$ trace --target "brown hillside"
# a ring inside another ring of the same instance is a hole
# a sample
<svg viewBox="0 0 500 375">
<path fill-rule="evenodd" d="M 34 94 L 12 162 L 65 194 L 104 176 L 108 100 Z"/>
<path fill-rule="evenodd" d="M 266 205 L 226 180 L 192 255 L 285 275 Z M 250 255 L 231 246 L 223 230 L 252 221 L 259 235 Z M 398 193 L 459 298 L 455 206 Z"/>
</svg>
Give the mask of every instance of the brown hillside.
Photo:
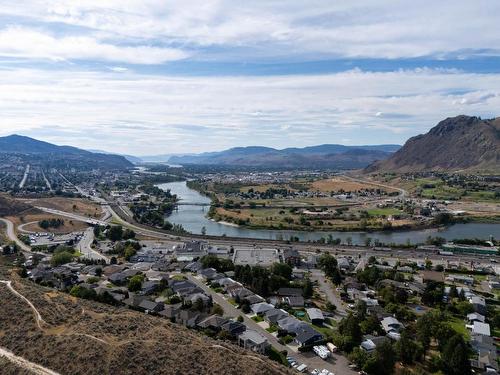
<svg viewBox="0 0 500 375">
<path fill-rule="evenodd" d="M 500 172 L 500 118 L 485 120 L 475 117 L 461 115 L 443 120 L 426 134 L 410 138 L 403 147 L 386 160 L 375 163 L 366 168 L 366 172 L 388 171 L 401 172 L 416 172 L 433 170 L 438 171 L 457 171 L 462 170 L 483 172 Z"/>
<path fill-rule="evenodd" d="M 44 321 L 39 327 L 34 314 L 26 302 L 15 296 L 4 284 L 0 285 L 0 346 L 30 361 L 63 374 L 103 375 L 108 374 L 163 374 L 290 374 L 286 368 L 264 357 L 221 340 L 214 340 L 163 319 L 125 309 L 77 299 L 31 283 L 8 274 L 0 268 L 0 279 L 14 278 L 13 286 L 34 304 Z M 8 373 L 16 373 L 15 367 L 11 363 Z"/>
</svg>

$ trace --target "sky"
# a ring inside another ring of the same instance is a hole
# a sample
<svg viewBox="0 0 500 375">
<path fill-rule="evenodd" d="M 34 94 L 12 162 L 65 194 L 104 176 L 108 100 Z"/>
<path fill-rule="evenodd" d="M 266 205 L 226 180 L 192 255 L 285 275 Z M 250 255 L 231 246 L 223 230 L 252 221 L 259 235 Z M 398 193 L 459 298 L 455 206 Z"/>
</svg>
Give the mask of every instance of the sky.
<svg viewBox="0 0 500 375">
<path fill-rule="evenodd" d="M 403 143 L 410 137 L 427 131 L 444 118 L 464 114 L 492 118 L 500 115 L 500 2 L 496 0 L 422 0 L 418 1 L 384 0 L 333 1 L 303 0 L 200 0 L 46 0 L 1 0 L 0 8 L 0 136 L 16 133 L 55 143 L 135 155 L 148 155 L 213 151 L 238 146 L 259 145 L 280 148 L 332 143 L 349 145 Z"/>
</svg>

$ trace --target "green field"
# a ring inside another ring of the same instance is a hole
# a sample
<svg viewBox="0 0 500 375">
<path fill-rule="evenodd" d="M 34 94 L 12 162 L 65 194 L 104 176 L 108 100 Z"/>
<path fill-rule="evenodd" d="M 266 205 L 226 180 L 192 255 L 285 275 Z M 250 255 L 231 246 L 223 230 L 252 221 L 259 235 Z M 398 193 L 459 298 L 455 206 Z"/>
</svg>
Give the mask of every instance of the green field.
<svg viewBox="0 0 500 375">
<path fill-rule="evenodd" d="M 371 209 L 366 210 L 370 216 L 378 217 L 383 216 L 397 215 L 403 213 L 401 210 L 393 208 L 375 208 Z"/>
</svg>

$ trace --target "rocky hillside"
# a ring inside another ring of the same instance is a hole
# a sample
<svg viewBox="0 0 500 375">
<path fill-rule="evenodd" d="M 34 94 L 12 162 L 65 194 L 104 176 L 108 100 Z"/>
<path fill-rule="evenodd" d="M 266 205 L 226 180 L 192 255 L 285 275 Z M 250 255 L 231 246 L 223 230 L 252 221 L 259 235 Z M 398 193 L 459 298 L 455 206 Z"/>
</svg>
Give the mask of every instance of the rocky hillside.
<svg viewBox="0 0 500 375">
<path fill-rule="evenodd" d="M 484 120 L 480 118 L 463 115 L 443 120 L 426 134 L 410 138 L 403 147 L 387 159 L 373 164 L 366 169 L 367 172 L 391 171 L 396 172 L 417 172 L 433 170 L 438 171 L 462 171 L 462 170 L 491 173 L 500 172 L 500 118 Z"/>
</svg>

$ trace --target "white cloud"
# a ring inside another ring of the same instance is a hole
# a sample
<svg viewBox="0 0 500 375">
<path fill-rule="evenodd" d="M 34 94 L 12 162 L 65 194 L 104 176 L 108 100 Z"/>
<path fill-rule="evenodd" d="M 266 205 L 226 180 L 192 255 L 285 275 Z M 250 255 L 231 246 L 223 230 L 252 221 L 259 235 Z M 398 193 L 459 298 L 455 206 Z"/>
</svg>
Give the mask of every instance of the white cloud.
<svg viewBox="0 0 500 375">
<path fill-rule="evenodd" d="M 0 55 L 8 57 L 39 59 L 62 60 L 78 59 L 96 61 L 116 61 L 135 64 L 158 64 L 174 60 L 179 60 L 187 57 L 187 53 L 178 49 L 144 46 L 119 46 L 101 42 L 92 37 L 86 36 L 55 37 L 39 31 L 20 27 L 10 27 L 0 31 Z"/>
<path fill-rule="evenodd" d="M 4 0 L 0 6 L 0 13 L 8 16 L 29 19 L 47 27 L 56 27 L 50 22 L 80 27 L 113 43 L 120 41 L 150 42 L 201 49 L 200 54 L 207 53 L 204 49 L 208 46 L 221 46 L 226 48 L 217 55 L 232 56 L 230 50 L 234 49 L 236 54 L 251 59 L 260 57 L 277 58 L 299 56 L 303 58 L 344 57 L 406 58 L 424 56 L 442 57 L 451 54 L 464 58 L 477 53 L 500 55 L 499 24 L 500 2 L 493 0 L 470 1 L 466 0 L 423 0 L 415 2 L 387 0 L 374 1 L 366 0 L 355 1 L 299 0 L 280 1 L 190 0 L 85 0 L 38 0 L 24 1 Z"/>
<path fill-rule="evenodd" d="M 14 71 L 0 71 L 0 134 L 19 132 L 62 143 L 67 143 L 87 148 L 108 149 L 117 152 L 143 154 L 213 150 L 239 145 L 260 144 L 277 147 L 339 142 L 343 139 L 351 139 L 353 144 L 402 142 L 409 137 L 426 131 L 443 118 L 460 114 L 491 116 L 500 108 L 500 74 L 474 74 L 428 70 L 371 73 L 358 70 L 328 75 L 254 77 L 170 77 L 150 75 L 82 72 L 60 72 L 56 75 L 40 70 L 19 69 Z M 466 99 L 470 100 L 477 98 L 472 106 Z M 452 94 L 461 90 L 465 94 Z"/>
</svg>

